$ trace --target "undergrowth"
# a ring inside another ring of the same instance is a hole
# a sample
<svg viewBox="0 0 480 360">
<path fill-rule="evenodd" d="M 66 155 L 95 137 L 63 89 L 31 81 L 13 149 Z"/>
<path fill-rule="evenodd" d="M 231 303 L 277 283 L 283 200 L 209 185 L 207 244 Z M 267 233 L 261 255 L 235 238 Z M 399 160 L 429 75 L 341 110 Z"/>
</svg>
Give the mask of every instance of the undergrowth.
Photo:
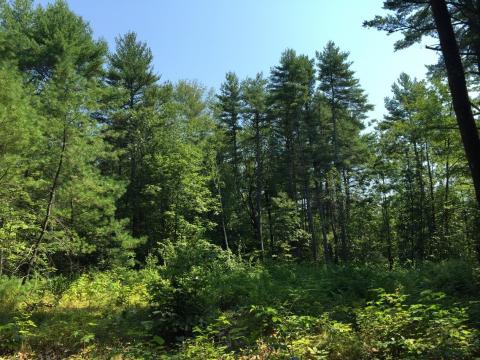
<svg viewBox="0 0 480 360">
<path fill-rule="evenodd" d="M 88 272 L 74 279 L 58 276 L 47 279 L 33 279 L 22 286 L 20 279 L 1 277 L 0 282 L 0 358 L 101 359 L 380 359 L 471 359 L 480 356 L 479 330 L 480 314 L 478 270 L 470 264 L 458 260 L 435 264 L 427 263 L 419 269 L 396 269 L 389 271 L 382 267 L 325 267 L 294 263 L 270 264 L 249 263 L 206 242 L 184 243 L 164 247 L 161 266 L 153 262 L 144 270 L 115 269 L 107 272 Z"/>
</svg>

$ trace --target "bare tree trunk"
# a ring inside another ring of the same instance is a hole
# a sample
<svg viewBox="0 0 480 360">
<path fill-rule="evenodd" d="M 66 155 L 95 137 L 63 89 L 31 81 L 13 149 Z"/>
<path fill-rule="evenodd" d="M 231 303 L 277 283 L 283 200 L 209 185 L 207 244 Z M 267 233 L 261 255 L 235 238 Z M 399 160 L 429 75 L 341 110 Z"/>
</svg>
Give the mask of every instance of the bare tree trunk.
<svg viewBox="0 0 480 360">
<path fill-rule="evenodd" d="M 3 274 L 4 260 L 3 248 L 0 252 L 0 278 Z"/>
<path fill-rule="evenodd" d="M 342 255 L 344 261 L 348 262 L 350 254 L 350 250 L 348 234 L 348 225 L 350 217 L 350 209 L 351 205 L 350 188 L 349 181 L 346 169 L 342 169 L 343 188 L 344 192 L 342 195 L 340 211 L 341 211 L 341 225 L 342 247 Z"/>
<path fill-rule="evenodd" d="M 393 270 L 394 258 L 393 260 L 392 239 L 390 222 L 389 207 L 389 203 L 384 190 L 383 190 L 382 199 L 382 212 L 384 225 L 384 229 L 386 233 L 387 243 L 387 257 L 389 265 L 389 270 Z M 383 189 L 385 188 L 385 178 L 382 174 L 382 179 Z"/>
<path fill-rule="evenodd" d="M 224 244 L 225 250 L 229 250 L 228 235 L 227 237 L 226 222 L 224 208 L 224 203 L 222 194 L 217 164 L 215 163 L 215 172 L 216 172 L 214 180 L 216 185 L 220 203 L 221 217 L 221 221 L 222 229 L 224 240 Z"/>
<path fill-rule="evenodd" d="M 331 258 L 330 249 L 328 245 L 328 235 L 327 237 L 328 229 L 328 225 L 326 215 L 324 202 L 322 201 L 321 190 L 322 192 L 321 186 L 321 182 L 316 180 L 315 183 L 316 194 L 316 198 L 321 225 L 322 237 L 322 244 L 325 262 L 327 265 L 331 263 Z"/>
<path fill-rule="evenodd" d="M 418 229 L 416 216 L 415 209 L 415 205 L 413 193 L 414 192 L 413 187 L 414 189 L 413 180 L 411 174 L 412 170 L 411 169 L 410 158 L 409 153 L 407 148 L 405 154 L 407 165 L 407 172 L 408 176 L 407 176 L 406 180 L 408 188 L 408 194 L 409 206 L 410 218 L 408 222 L 409 228 L 408 227 L 409 233 L 409 237 L 408 241 L 410 242 L 410 260 L 413 262 L 415 259 L 415 236 L 419 233 Z"/>
<path fill-rule="evenodd" d="M 334 250 L 332 256 L 333 254 L 333 260 L 335 264 L 338 264 L 339 260 L 339 256 L 338 251 L 339 253 L 338 237 L 337 232 L 334 221 L 335 221 L 335 219 L 334 215 L 332 215 L 333 219 L 330 224 L 331 226 L 334 242 Z"/>
<path fill-rule="evenodd" d="M 417 143 L 414 139 L 413 145 L 416 167 L 416 175 L 420 192 L 420 203 L 417 215 L 418 218 L 414 221 L 418 221 L 420 225 L 419 233 L 415 247 L 416 247 L 415 255 L 416 261 L 420 263 L 424 260 L 425 252 L 425 231 L 424 227 L 425 223 L 425 188 L 422 171 L 423 169 L 422 163 L 418 149 Z"/>
<path fill-rule="evenodd" d="M 235 184 L 237 187 L 236 191 L 239 191 L 237 182 L 239 178 L 240 173 L 239 172 L 239 164 L 238 151 L 237 130 L 238 115 L 235 112 L 232 116 L 231 120 L 233 125 L 232 131 L 232 135 L 233 157 L 233 164 L 235 179 Z"/>
<path fill-rule="evenodd" d="M 445 166 L 445 184 L 443 208 L 443 238 L 444 242 L 445 242 L 450 233 L 449 222 L 449 209 L 448 205 L 449 199 L 450 174 L 450 166 L 449 162 L 450 150 L 450 140 L 451 139 L 447 138 L 446 143 L 446 148 L 447 154 Z"/>
<path fill-rule="evenodd" d="M 273 255 L 274 249 L 275 235 L 274 237 L 273 222 L 271 208 L 270 196 L 268 191 L 265 191 L 265 200 L 267 212 L 268 223 L 269 227 L 270 247 L 270 254 Z"/>
<path fill-rule="evenodd" d="M 474 118 L 468 93 L 464 70 L 460 55 L 459 48 L 456 39 L 447 5 L 445 0 L 430 0 L 430 3 L 438 34 L 441 48 L 447 72 L 448 81 L 458 125 L 472 177 L 478 205 L 480 205 L 480 140 Z"/>
<path fill-rule="evenodd" d="M 263 260 L 265 255 L 263 236 L 262 229 L 262 204 L 261 197 L 263 181 L 262 180 L 262 164 L 261 153 L 260 130 L 260 114 L 256 111 L 255 118 L 255 143 L 256 177 L 256 234 L 257 240 L 260 245 Z"/>
<path fill-rule="evenodd" d="M 468 92 L 464 69 L 447 5 L 445 0 L 430 0 L 430 3 L 438 34 L 441 48 L 447 72 L 449 86 L 453 101 L 453 105 L 466 155 L 469 165 L 473 181 L 478 206 L 480 206 L 480 140 L 477 127 L 475 123 Z M 477 260 L 480 261 L 480 234 L 476 233 L 475 245 L 477 256 Z"/>
<path fill-rule="evenodd" d="M 317 238 L 315 230 L 313 215 L 312 209 L 310 189 L 310 179 L 308 175 L 305 175 L 304 190 L 306 201 L 307 221 L 308 225 L 308 229 L 310 233 L 311 239 L 312 257 L 315 264 L 318 260 L 318 249 Z"/>
<path fill-rule="evenodd" d="M 429 181 L 430 203 L 430 219 L 429 224 L 430 234 L 431 240 L 436 232 L 436 221 L 435 206 L 434 185 L 433 172 L 431 163 L 430 158 L 428 145 L 429 144 L 425 143 L 425 151 L 426 155 L 427 167 Z"/>
<path fill-rule="evenodd" d="M 332 259 L 336 265 L 339 261 L 339 251 L 340 253 L 339 245 L 338 232 L 337 234 L 336 223 L 337 222 L 336 215 L 336 198 L 334 195 L 334 200 L 330 201 L 329 200 L 329 204 L 328 208 L 330 212 L 330 217 L 329 215 L 331 230 L 332 230 L 333 240 L 333 244 Z M 328 195 L 329 190 L 328 181 L 325 181 L 325 190 Z"/>
<path fill-rule="evenodd" d="M 45 216 L 41 226 L 41 231 L 34 244 L 32 249 L 32 253 L 27 263 L 27 269 L 26 274 L 22 281 L 23 285 L 30 275 L 34 263 L 38 252 L 38 249 L 45 236 L 50 219 L 55 197 L 55 195 L 58 185 L 59 177 L 61 172 L 66 148 L 67 138 L 67 125 L 65 120 L 63 132 L 61 151 L 58 164 L 51 187 L 49 192 L 48 201 L 46 209 Z"/>
</svg>

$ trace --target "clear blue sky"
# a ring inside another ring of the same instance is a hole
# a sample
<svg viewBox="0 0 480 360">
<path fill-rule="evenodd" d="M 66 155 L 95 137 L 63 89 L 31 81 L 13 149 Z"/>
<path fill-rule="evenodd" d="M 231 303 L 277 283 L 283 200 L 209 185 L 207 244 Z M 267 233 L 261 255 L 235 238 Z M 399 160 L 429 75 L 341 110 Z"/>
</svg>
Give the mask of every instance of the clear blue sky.
<svg viewBox="0 0 480 360">
<path fill-rule="evenodd" d="M 262 70 L 267 76 L 270 68 L 278 63 L 282 50 L 292 48 L 313 58 L 316 50 L 321 50 L 328 40 L 332 40 L 344 50 L 349 50 L 354 69 L 376 110 L 371 113 L 371 117 L 381 117 L 384 111 L 383 98 L 389 95 L 391 85 L 402 71 L 419 78 L 424 76 L 426 64 L 434 63 L 436 58 L 434 52 L 424 49 L 424 45 L 417 45 L 409 49 L 394 53 L 393 48 L 394 36 L 390 36 L 372 29 L 365 29 L 361 26 L 363 21 L 381 13 L 382 0 L 134 0 L 67 0 L 72 10 L 91 24 L 95 37 L 107 40 L 113 50 L 115 37 L 130 30 L 135 31 L 141 40 L 147 42 L 154 54 L 155 70 L 166 80 L 176 81 L 180 79 L 196 80 L 210 88 L 218 89 L 227 71 L 235 71 L 240 77 L 253 76 Z M 41 4 L 46 4 L 50 0 L 36 0 Z"/>
</svg>

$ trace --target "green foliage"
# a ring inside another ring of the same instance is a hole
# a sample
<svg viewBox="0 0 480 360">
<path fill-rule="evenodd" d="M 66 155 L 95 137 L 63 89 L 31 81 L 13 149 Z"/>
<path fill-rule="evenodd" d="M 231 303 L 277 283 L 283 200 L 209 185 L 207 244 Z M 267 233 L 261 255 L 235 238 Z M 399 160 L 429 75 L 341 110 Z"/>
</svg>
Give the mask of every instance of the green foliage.
<svg viewBox="0 0 480 360">
<path fill-rule="evenodd" d="M 148 302 L 147 283 L 153 282 L 158 276 L 155 270 L 132 271 L 119 268 L 111 272 L 86 274 L 74 280 L 62 278 L 42 279 L 28 282 L 22 286 L 19 280 L 3 278 L 0 283 L 1 313 L 0 340 L 1 338 L 0 354 L 8 354 L 19 350 L 38 354 L 63 353 L 68 355 L 84 351 L 87 353 L 96 351 L 96 344 L 108 344 L 112 351 L 119 348 L 122 343 L 126 341 L 147 345 L 151 340 L 157 344 L 154 349 L 161 348 L 160 338 L 152 339 L 147 325 L 149 320 L 147 308 Z M 97 358 L 93 353 L 91 358 Z"/>
<path fill-rule="evenodd" d="M 0 152 L 0 265 L 0 274 L 12 274 L 21 263 L 23 255 L 28 245 L 28 237 L 36 229 L 35 216 L 28 208 L 33 202 L 31 190 L 35 189 L 42 183 L 37 179 L 25 178 L 24 173 L 28 170 L 35 152 L 42 143 L 39 125 L 41 118 L 33 107 L 33 100 L 28 93 L 30 89 L 22 87 L 22 80 L 21 76 L 14 67 L 6 65 L 0 65 L 0 87 L 4 90 L 0 96 L 0 136 L 3 140 Z"/>
<path fill-rule="evenodd" d="M 211 318 L 206 324 L 195 328 L 193 339 L 186 340 L 175 356 L 179 358 L 231 358 L 289 359 L 294 358 L 317 359 L 385 359 L 442 358 L 446 359 L 471 358 L 480 351 L 478 344 L 478 332 L 472 325 L 467 310 L 469 302 L 461 299 L 461 306 L 450 296 L 424 288 L 426 279 L 435 282 L 434 267 L 426 267 L 418 278 L 413 271 L 409 273 L 400 272 L 385 274 L 372 269 L 337 269 L 333 272 L 298 267 L 290 273 L 298 276 L 295 281 L 289 281 L 287 267 L 280 272 L 274 268 L 264 269 L 272 275 L 267 283 L 264 278 L 256 278 L 264 286 L 271 286 L 263 297 L 252 293 L 249 300 L 251 305 L 237 306 L 222 312 L 215 318 Z M 387 292 L 383 289 L 366 291 L 381 283 L 396 284 L 409 291 L 409 295 L 401 291 Z M 316 299 L 321 299 L 321 307 L 308 307 Z M 460 269 L 464 265 L 451 263 L 445 267 Z M 469 293 L 454 292 L 457 301 Z M 304 277 L 315 277 L 315 282 L 306 281 Z M 357 290 L 349 289 L 353 284 L 359 284 Z"/>
<path fill-rule="evenodd" d="M 90 78 L 97 75 L 101 70 L 106 49 L 106 44 L 101 41 L 94 41 L 92 37 L 92 31 L 84 20 L 72 12 L 64 1 L 57 1 L 44 7 L 34 7 L 33 1 L 27 0 L 3 1 L 0 4 L 1 31 L 3 40 L 1 44 L 3 50 L 1 60 L 13 61 L 17 63 L 20 70 L 28 75 L 39 87 L 43 86 L 42 82 L 48 80 L 54 73 L 57 66 L 67 60 L 78 74 L 86 78 Z"/>
<path fill-rule="evenodd" d="M 445 294 L 426 290 L 420 294 L 419 303 L 406 304 L 407 296 L 399 293 L 387 293 L 382 289 L 378 289 L 378 299 L 368 303 L 366 307 L 361 309 L 357 313 L 360 336 L 366 345 L 371 358 L 423 358 L 427 359 L 470 358 L 478 349 L 475 343 L 478 336 L 478 331 L 467 326 L 468 317 L 465 308 L 441 305 L 445 299 Z"/>
<path fill-rule="evenodd" d="M 150 256 L 146 270 L 134 271 L 119 268 L 108 272 L 92 272 L 73 279 L 63 277 L 31 281 L 22 287 L 19 280 L 4 278 L 0 281 L 2 355 L 22 351 L 37 357 L 43 354 L 64 354 L 89 359 L 108 359 L 118 353 L 132 359 L 176 358 L 181 359 L 259 359 L 347 359 L 472 358 L 480 352 L 476 325 L 480 313 L 474 300 L 479 296 L 478 271 L 467 264 L 458 262 L 426 265 L 420 270 L 395 270 L 390 272 L 377 268 L 331 267 L 327 269 L 292 263 L 261 265 L 249 264 L 204 241 L 166 245 L 161 255 L 166 260 L 160 267 Z M 471 287 L 449 285 L 471 282 Z"/>
<path fill-rule="evenodd" d="M 203 240 L 187 241 L 166 244 L 161 252 L 165 265 L 160 268 L 160 281 L 151 284 L 150 293 L 152 297 L 153 313 L 160 331 L 165 331 L 173 335 L 190 334 L 194 326 L 206 323 L 220 309 L 228 309 L 249 296 L 250 284 L 249 279 L 255 276 L 255 267 L 250 267 L 236 259 L 231 253 L 225 252 L 220 248 Z"/>
<path fill-rule="evenodd" d="M 286 193 L 279 193 L 277 197 L 272 198 L 272 213 L 275 219 L 272 221 L 273 231 L 276 241 L 272 250 L 272 257 L 287 260 L 307 258 L 309 247 L 309 235 L 302 227 L 300 215 L 296 208 L 294 201 L 289 198 Z"/>
</svg>

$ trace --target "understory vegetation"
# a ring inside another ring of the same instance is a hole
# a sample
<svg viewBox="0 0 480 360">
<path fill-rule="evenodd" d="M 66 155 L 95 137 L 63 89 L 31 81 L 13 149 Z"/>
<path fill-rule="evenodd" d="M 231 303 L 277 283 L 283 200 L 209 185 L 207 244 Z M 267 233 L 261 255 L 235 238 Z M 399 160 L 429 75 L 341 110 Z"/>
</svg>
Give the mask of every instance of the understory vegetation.
<svg viewBox="0 0 480 360">
<path fill-rule="evenodd" d="M 311 57 L 286 48 L 267 74 L 260 73 L 241 79 L 231 70 L 216 90 L 210 90 L 195 81 L 164 82 L 154 68 L 153 53 L 134 31 L 118 36 L 113 44 L 94 38 L 91 26 L 62 0 L 36 6 L 34 0 L 0 0 L 0 359 L 241 359 L 248 360 L 369 359 L 480 359 L 480 139 L 476 125 L 480 119 L 480 2 L 471 0 L 384 0 L 388 14 L 364 22 L 364 26 L 403 35 L 394 48 L 401 49 L 427 38 L 441 55 L 422 81 L 402 72 L 386 95 L 384 117 L 371 119 L 372 105 L 353 68 L 349 53 L 330 40 Z"/>
<path fill-rule="evenodd" d="M 478 325 L 480 321 L 480 271 L 465 262 L 453 261 L 436 264 L 425 263 L 420 269 L 396 269 L 389 271 L 380 267 L 366 267 L 342 266 L 326 268 L 309 264 L 263 264 L 242 260 L 205 241 L 181 243 L 168 249 L 164 255 L 166 265 L 151 263 L 143 270 L 116 269 L 111 271 L 85 273 L 75 278 L 59 277 L 31 279 L 23 287 L 18 279 L 2 278 L 0 288 L 1 307 L 0 348 L 6 359 L 22 358 L 117 359 L 409 359 L 469 359 L 480 355 L 480 341 Z"/>
</svg>

